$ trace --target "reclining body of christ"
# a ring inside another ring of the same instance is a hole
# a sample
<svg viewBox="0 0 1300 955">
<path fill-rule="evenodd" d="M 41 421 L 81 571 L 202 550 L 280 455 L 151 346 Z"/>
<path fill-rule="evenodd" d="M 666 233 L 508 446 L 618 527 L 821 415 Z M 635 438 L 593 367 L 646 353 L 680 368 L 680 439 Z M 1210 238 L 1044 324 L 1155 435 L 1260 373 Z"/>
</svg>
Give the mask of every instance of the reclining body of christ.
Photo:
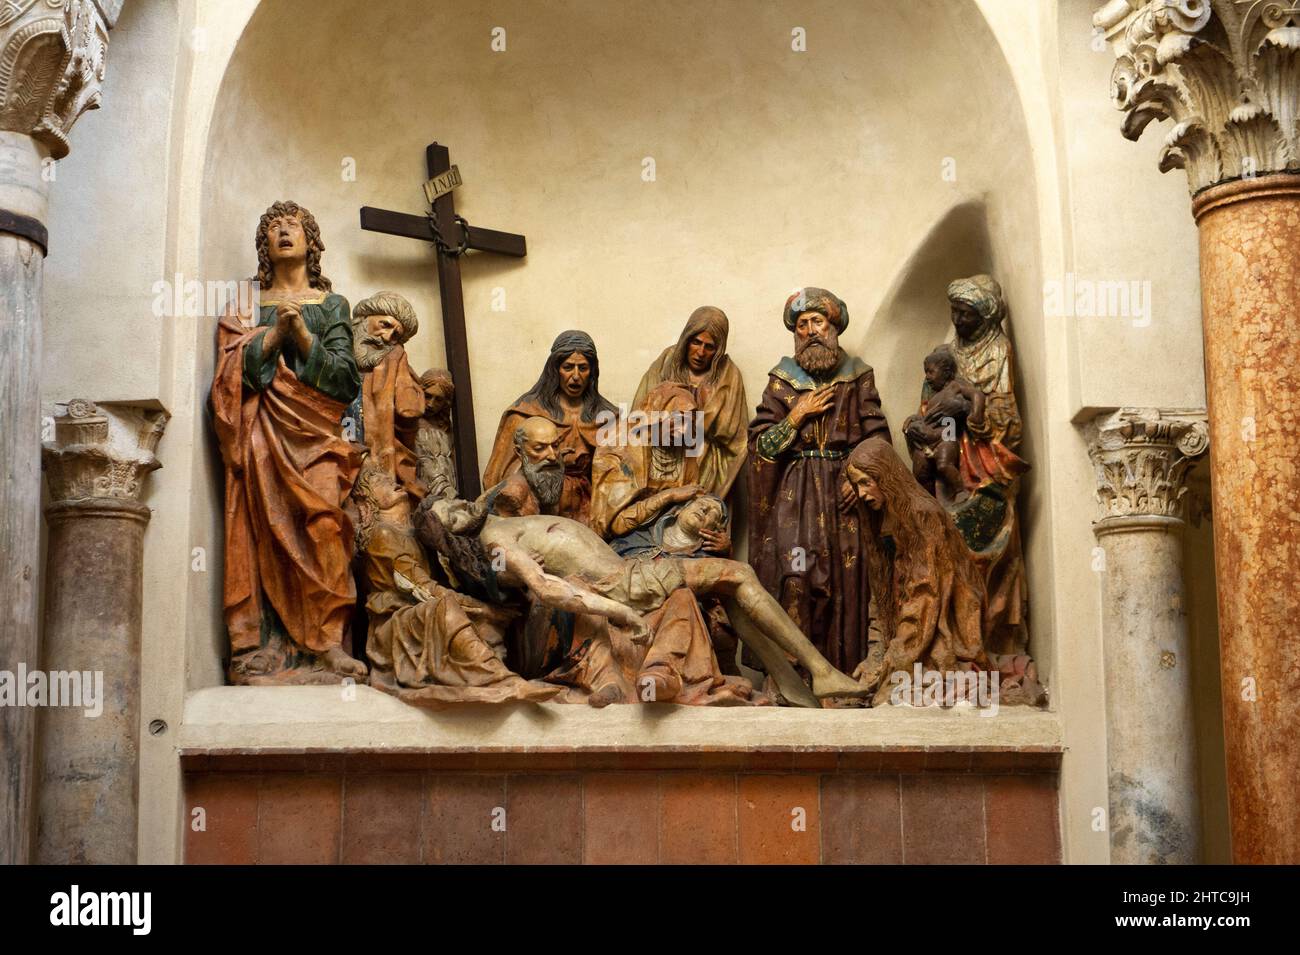
<svg viewBox="0 0 1300 955">
<path fill-rule="evenodd" d="M 442 550 L 463 577 L 494 573 L 495 585 L 528 590 L 535 600 L 558 609 L 601 616 L 630 633 L 634 642 L 643 643 L 651 637 L 642 616 L 659 608 L 677 589 L 685 587 L 698 596 L 714 595 L 724 599 L 728 614 L 741 637 L 761 659 L 788 702 L 816 708 L 819 698 L 866 695 L 867 688 L 831 666 L 761 585 L 748 565 L 722 558 L 665 557 L 655 560 L 622 558 L 591 529 L 575 521 L 552 515 L 501 517 L 489 514 L 482 506 L 458 500 L 432 502 L 420 510 L 416 524 L 426 545 Z M 810 693 L 785 656 L 793 657 L 812 677 Z"/>
</svg>

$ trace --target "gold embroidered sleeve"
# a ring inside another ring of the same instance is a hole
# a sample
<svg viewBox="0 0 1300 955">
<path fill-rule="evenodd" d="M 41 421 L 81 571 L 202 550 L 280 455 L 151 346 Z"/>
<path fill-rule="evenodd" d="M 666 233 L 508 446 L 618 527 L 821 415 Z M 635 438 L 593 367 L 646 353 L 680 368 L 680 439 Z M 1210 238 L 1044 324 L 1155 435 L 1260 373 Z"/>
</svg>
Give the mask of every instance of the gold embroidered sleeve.
<svg viewBox="0 0 1300 955">
<path fill-rule="evenodd" d="M 769 461 L 774 461 L 793 444 L 797 436 L 797 432 L 787 418 L 762 433 L 759 437 L 757 443 L 757 450 L 761 457 Z"/>
</svg>

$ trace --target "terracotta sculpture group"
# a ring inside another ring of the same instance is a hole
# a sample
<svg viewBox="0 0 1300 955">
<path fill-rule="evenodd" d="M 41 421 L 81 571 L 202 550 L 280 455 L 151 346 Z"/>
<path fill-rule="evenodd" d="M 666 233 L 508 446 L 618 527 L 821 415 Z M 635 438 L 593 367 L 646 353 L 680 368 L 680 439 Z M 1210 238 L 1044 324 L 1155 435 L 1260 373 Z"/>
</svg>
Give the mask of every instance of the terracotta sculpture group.
<svg viewBox="0 0 1300 955">
<path fill-rule="evenodd" d="M 1025 463 L 1017 454 L 1021 432 L 1001 289 L 986 275 L 950 285 L 954 338 L 925 357 L 921 406 L 903 425 L 910 466 L 893 446 L 870 366 L 838 345 L 850 318 L 847 305 L 826 289 L 806 288 L 787 298 L 782 315 L 794 349 L 771 370 L 755 413 L 727 347 L 729 318 L 712 305 L 694 310 L 680 335 L 645 371 L 628 414 L 601 395 L 598 346 L 585 331 L 564 331 L 554 340 L 537 382 L 502 414 L 477 501 L 458 498 L 449 419 L 453 384 L 445 371 L 413 372 L 403 346 L 419 329 L 411 303 L 395 292 L 378 292 L 350 307 L 321 272 L 323 242 L 312 214 L 292 202 L 276 202 L 259 221 L 256 241 L 261 299 L 255 314 L 230 311 L 221 321 L 211 403 L 225 470 L 226 530 L 224 597 L 232 683 L 259 685 L 361 681 L 420 706 L 519 701 L 837 706 L 898 703 L 893 687 L 916 668 L 988 675 L 1008 702 L 1040 703 L 1045 696 L 1026 648 L 1026 593 L 1015 502 Z M 748 516 L 748 562 L 732 559 L 736 509 Z"/>
</svg>

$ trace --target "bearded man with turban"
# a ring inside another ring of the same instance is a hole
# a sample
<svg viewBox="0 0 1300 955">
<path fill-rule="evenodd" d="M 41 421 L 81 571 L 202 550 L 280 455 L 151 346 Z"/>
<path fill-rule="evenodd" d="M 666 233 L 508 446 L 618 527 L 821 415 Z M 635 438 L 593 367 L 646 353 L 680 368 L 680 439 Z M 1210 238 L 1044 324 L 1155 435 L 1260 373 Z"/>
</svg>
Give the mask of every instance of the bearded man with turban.
<svg viewBox="0 0 1300 955">
<path fill-rule="evenodd" d="M 695 480 L 707 493 L 726 498 L 744 462 L 747 450 L 748 403 L 739 369 L 727 354 L 729 320 L 722 310 L 712 306 L 701 306 L 691 314 L 676 344 L 666 348 L 643 375 L 632 406 L 643 411 L 650 392 L 665 382 L 674 382 L 692 391 L 700 417 L 701 432 L 696 438 L 704 447 L 697 450 L 698 468 Z"/>
<path fill-rule="evenodd" d="M 1015 501 L 1021 476 L 1030 466 L 1017 455 L 1022 436 L 1022 424 L 1014 391 L 1014 359 L 1011 343 L 1002 326 L 1007 310 L 1000 285 L 987 274 L 952 281 L 947 290 L 954 330 L 951 342 L 959 376 L 986 394 L 985 414 L 980 424 L 969 423 L 960 440 L 960 474 L 971 497 L 953 510 L 956 523 L 985 573 L 988 599 L 985 623 L 986 646 L 1000 654 L 1024 654 L 1027 644 L 1027 590 Z"/>
<path fill-rule="evenodd" d="M 601 412 L 616 421 L 617 409 L 599 393 L 599 363 L 595 343 L 586 332 L 571 330 L 561 333 L 555 340 L 538 381 L 503 413 L 483 479 L 484 488 L 492 488 L 520 468 L 520 462 L 515 450 L 515 433 L 529 417 L 545 417 L 560 431 L 560 447 L 565 456 L 565 476 L 557 513 L 562 516 L 588 524 L 592 489 L 591 467 L 598 432 L 603 422 Z"/>
<path fill-rule="evenodd" d="M 750 560 L 762 582 L 832 665 L 847 672 L 853 670 L 866 654 L 870 590 L 862 536 L 856 517 L 843 518 L 838 514 L 841 498 L 852 492 L 841 482 L 846 456 L 859 442 L 872 437 L 891 439 L 870 366 L 843 351 L 837 340 L 849 322 L 848 308 L 838 297 L 821 288 L 805 288 L 785 301 L 784 326 L 794 333 L 795 355 L 786 357 L 773 369 L 749 431 Z"/>
<path fill-rule="evenodd" d="M 420 381 L 411 369 L 404 346 L 418 331 L 418 318 L 409 301 L 396 292 L 380 291 L 357 303 L 352 312 L 354 354 L 362 379 L 358 435 L 368 449 L 371 460 L 378 463 L 411 496 L 413 506 L 423 499 L 429 488 L 418 477 L 418 460 L 415 447 L 420 421 L 426 409 L 426 396 Z"/>
</svg>

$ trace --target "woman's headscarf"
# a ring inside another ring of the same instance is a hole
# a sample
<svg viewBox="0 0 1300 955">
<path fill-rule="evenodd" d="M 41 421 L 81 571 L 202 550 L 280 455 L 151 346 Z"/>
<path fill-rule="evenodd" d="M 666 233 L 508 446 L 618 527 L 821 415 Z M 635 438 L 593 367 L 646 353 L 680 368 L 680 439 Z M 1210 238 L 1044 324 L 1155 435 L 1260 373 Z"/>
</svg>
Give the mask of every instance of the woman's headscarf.
<svg viewBox="0 0 1300 955">
<path fill-rule="evenodd" d="M 722 310 L 713 306 L 701 306 L 692 312 L 671 355 L 665 363 L 662 370 L 663 379 L 685 384 L 689 382 L 687 352 L 690 341 L 700 333 L 707 333 L 713 338 L 717 348 L 711 365 L 705 377 L 705 383 L 711 385 L 715 383 L 719 373 L 725 363 L 729 326 L 729 320 Z"/>
<path fill-rule="evenodd" d="M 1001 287 L 998 282 L 989 275 L 982 274 L 952 281 L 947 290 L 947 296 L 950 302 L 964 304 L 974 309 L 983 318 L 983 327 L 987 328 L 991 324 L 1000 324 L 1005 316 L 1006 307 Z"/>
</svg>

